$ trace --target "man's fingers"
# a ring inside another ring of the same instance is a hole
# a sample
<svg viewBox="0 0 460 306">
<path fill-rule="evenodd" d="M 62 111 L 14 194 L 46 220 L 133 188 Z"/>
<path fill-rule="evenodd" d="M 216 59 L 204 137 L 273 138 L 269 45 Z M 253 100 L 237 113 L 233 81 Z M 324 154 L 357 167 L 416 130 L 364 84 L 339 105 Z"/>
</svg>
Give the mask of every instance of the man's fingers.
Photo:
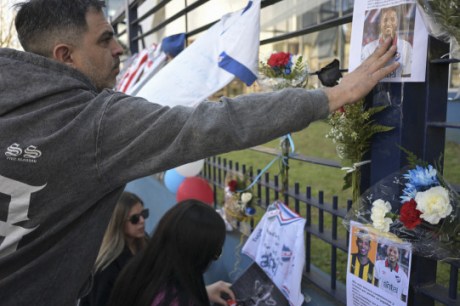
<svg viewBox="0 0 460 306">
<path fill-rule="evenodd" d="M 374 52 L 370 55 L 368 59 L 374 60 L 381 57 L 382 56 L 390 49 L 391 41 L 392 41 L 391 38 L 387 38 L 383 43 L 378 46 Z"/>
<path fill-rule="evenodd" d="M 396 70 L 399 65 L 399 63 L 397 62 L 395 62 L 390 65 L 382 68 L 373 73 L 373 77 L 379 80 L 386 77 L 388 75 L 395 70 Z"/>
<path fill-rule="evenodd" d="M 375 63 L 378 68 L 379 69 L 384 66 L 386 65 L 384 64 L 388 63 L 394 55 L 396 51 L 396 46 L 392 46 L 391 48 L 387 50 L 384 54 L 375 61 Z"/>
</svg>

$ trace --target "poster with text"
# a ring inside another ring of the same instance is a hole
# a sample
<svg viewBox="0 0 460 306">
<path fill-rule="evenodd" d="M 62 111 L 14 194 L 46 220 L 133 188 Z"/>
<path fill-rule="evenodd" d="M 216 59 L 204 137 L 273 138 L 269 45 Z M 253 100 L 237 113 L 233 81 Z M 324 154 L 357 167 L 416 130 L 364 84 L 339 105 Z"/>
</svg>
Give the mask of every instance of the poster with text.
<svg viewBox="0 0 460 306">
<path fill-rule="evenodd" d="M 347 305 L 352 306 L 403 306 L 407 305 L 411 260 L 412 256 L 411 245 L 396 238 L 394 239 L 387 235 L 383 235 L 370 226 L 366 226 L 352 221 L 350 227 L 350 241 L 348 253 L 347 278 L 346 280 L 347 296 Z"/>
<path fill-rule="evenodd" d="M 384 82 L 424 82 L 426 69 L 427 55 L 428 34 L 421 15 L 414 0 L 361 0 L 355 2 L 353 17 L 350 50 L 349 70 L 352 71 L 363 61 L 373 53 L 380 43 L 389 38 L 392 40 L 392 44 L 397 46 L 396 54 L 388 64 L 390 64 L 396 61 L 400 63 L 399 68 L 381 81 Z"/>
</svg>

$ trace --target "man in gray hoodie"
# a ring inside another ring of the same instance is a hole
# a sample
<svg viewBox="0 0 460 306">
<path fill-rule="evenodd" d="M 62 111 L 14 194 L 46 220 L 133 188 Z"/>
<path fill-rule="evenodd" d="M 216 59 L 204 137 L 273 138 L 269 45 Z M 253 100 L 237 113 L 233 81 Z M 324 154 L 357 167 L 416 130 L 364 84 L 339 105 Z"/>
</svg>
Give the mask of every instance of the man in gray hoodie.
<svg viewBox="0 0 460 306">
<path fill-rule="evenodd" d="M 355 71 L 345 76 L 337 87 L 319 90 L 287 89 L 283 91 L 221 99 L 220 103 L 204 102 L 194 108 L 182 107 L 169 108 L 108 89 L 114 87 L 122 49 L 115 39 L 113 30 L 101 10 L 102 4 L 95 0 L 30 0 L 19 5 L 16 26 L 24 52 L 0 48 L 0 204 L 0 304 L 5 305 L 74 305 L 90 273 L 114 206 L 127 182 L 209 156 L 258 145 L 285 134 L 303 129 L 312 121 L 326 117 L 329 112 L 363 97 L 386 75 L 396 69 L 399 64 L 383 67 L 395 52 L 394 47 L 389 48 L 389 40 Z"/>
</svg>

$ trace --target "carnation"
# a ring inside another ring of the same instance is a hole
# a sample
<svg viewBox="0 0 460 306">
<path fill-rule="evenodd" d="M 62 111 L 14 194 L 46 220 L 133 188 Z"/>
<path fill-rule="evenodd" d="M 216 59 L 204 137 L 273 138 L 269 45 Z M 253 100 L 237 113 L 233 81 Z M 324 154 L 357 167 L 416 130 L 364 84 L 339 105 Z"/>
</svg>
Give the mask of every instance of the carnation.
<svg viewBox="0 0 460 306">
<path fill-rule="evenodd" d="M 401 206 L 400 213 L 400 220 L 404 225 L 405 227 L 409 229 L 413 229 L 418 225 L 422 222 L 421 221 L 420 217 L 421 213 L 420 211 L 416 209 L 417 204 L 414 199 L 409 200 L 411 201 L 406 202 Z"/>
<path fill-rule="evenodd" d="M 384 232 L 388 232 L 390 228 L 390 224 L 392 223 L 392 219 L 385 216 L 390 212 L 391 212 L 391 204 L 388 202 L 381 199 L 377 199 L 379 200 L 375 200 L 372 204 L 371 215 L 371 220 L 373 221 L 373 225 L 375 228 Z"/>
<path fill-rule="evenodd" d="M 417 203 L 417 210 L 421 211 L 422 213 L 420 217 L 431 224 L 438 224 L 440 220 L 448 216 L 452 211 L 452 206 L 450 205 L 449 194 L 446 188 L 441 186 L 437 186 L 421 192 L 417 192 L 415 199 Z"/>
</svg>

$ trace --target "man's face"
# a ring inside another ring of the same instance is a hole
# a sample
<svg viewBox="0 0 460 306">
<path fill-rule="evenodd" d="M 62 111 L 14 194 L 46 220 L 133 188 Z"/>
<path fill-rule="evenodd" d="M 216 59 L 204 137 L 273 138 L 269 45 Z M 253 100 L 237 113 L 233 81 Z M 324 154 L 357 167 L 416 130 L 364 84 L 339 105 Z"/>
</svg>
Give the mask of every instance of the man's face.
<svg viewBox="0 0 460 306">
<path fill-rule="evenodd" d="M 102 12 L 98 12 L 91 9 L 86 14 L 86 19 L 88 30 L 82 34 L 80 41 L 76 42 L 74 50 L 72 55 L 73 59 L 73 67 L 85 74 L 91 80 L 98 90 L 106 88 L 113 88 L 116 81 L 116 77 L 119 72 L 120 56 L 123 52 L 123 50 L 119 43 L 115 40 L 113 29 L 106 19 Z"/>
<path fill-rule="evenodd" d="M 389 262 L 394 264 L 398 262 L 399 256 L 399 252 L 397 248 L 393 246 L 389 246 L 387 249 L 387 258 Z"/>
<path fill-rule="evenodd" d="M 358 249 L 358 253 L 363 256 L 367 256 L 370 249 L 370 240 L 366 239 L 362 239 L 358 238 L 356 241 L 356 242 Z"/>
<path fill-rule="evenodd" d="M 389 38 L 387 37 L 395 38 L 397 29 L 398 27 L 398 18 L 396 12 L 392 10 L 388 10 L 383 12 L 380 20 L 380 32 L 384 39 Z"/>
</svg>

